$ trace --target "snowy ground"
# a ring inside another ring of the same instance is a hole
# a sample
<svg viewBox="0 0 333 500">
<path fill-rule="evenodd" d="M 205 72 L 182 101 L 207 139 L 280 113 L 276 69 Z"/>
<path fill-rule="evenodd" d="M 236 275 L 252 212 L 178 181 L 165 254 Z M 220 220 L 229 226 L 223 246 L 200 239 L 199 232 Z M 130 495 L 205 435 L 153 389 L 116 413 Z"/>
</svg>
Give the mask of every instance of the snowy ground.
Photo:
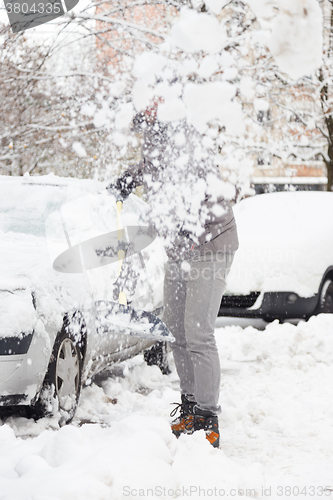
<svg viewBox="0 0 333 500">
<path fill-rule="evenodd" d="M 44 419 L 37 423 L 19 416 L 6 418 L 0 427 L 0 500 L 116 500 L 122 498 L 227 498 L 317 498 L 333 496 L 333 491 L 323 487 L 333 487 L 332 453 L 333 425 L 332 387 L 333 383 L 333 315 L 322 315 L 297 325 L 272 323 L 264 329 L 232 325 L 216 328 L 222 368 L 221 403 L 223 411 L 220 417 L 221 450 L 214 450 L 205 439 L 203 432 L 175 439 L 169 429 L 171 402 L 178 401 L 178 381 L 174 368 L 170 376 L 163 376 L 157 367 L 148 367 L 141 356 L 115 366 L 111 372 L 84 389 L 75 421 L 70 425 L 59 429 L 55 421 Z"/>
</svg>

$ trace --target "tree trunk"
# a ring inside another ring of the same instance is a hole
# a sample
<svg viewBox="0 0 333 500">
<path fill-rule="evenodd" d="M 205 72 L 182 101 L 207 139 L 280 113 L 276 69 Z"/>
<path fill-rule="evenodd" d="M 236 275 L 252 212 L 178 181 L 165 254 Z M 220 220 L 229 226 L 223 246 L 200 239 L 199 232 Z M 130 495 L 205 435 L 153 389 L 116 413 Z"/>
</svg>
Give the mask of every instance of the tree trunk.
<svg viewBox="0 0 333 500">
<path fill-rule="evenodd" d="M 327 169 L 327 191 L 332 191 L 333 183 L 333 159 L 330 158 L 330 160 L 325 162 Z"/>
<path fill-rule="evenodd" d="M 328 148 L 328 155 L 329 159 L 325 161 L 327 169 L 327 191 L 332 191 L 333 183 L 333 120 L 332 111 L 330 107 L 329 96 L 329 89 L 327 84 L 322 86 L 320 94 L 321 105 L 324 116 L 324 119 L 327 130 Z M 330 32 L 329 36 L 328 57 L 331 58 L 333 57 L 333 5 L 331 5 L 330 20 Z M 325 82 L 324 72 L 324 68 L 320 68 L 319 77 L 320 82 Z"/>
<path fill-rule="evenodd" d="M 325 121 L 327 129 L 328 135 L 328 148 L 327 152 L 328 154 L 328 158 L 325 162 L 327 169 L 327 191 L 332 191 L 333 185 L 333 120 L 331 115 L 326 115 L 325 117 Z"/>
</svg>

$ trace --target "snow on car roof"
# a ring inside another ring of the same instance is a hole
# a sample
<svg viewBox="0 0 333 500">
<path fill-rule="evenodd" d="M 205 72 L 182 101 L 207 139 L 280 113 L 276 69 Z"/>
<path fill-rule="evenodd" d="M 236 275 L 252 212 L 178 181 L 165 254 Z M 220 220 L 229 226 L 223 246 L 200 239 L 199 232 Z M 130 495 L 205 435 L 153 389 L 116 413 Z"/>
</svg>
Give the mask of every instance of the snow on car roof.
<svg viewBox="0 0 333 500">
<path fill-rule="evenodd" d="M 65 185 L 69 186 L 72 185 L 84 185 L 88 189 L 99 189 L 106 184 L 93 179 L 81 179 L 70 177 L 64 177 L 58 176 L 52 173 L 44 175 L 30 175 L 27 173 L 22 176 L 14 176 L 0 175 L 0 182 L 18 183 L 47 184 L 56 186 Z"/>
<path fill-rule="evenodd" d="M 281 192 L 261 194 L 243 200 L 234 206 L 235 217 L 245 217 L 249 218 L 254 216 L 258 216 L 258 221 L 270 227 L 272 221 L 283 222 L 288 225 L 288 221 L 292 224 L 294 215 L 301 216 L 298 222 L 302 223 L 305 217 L 313 218 L 324 209 L 328 208 L 332 209 L 333 203 L 333 193 L 316 191 L 297 191 L 295 192 Z M 264 207 L 267 210 L 263 211 Z"/>
</svg>

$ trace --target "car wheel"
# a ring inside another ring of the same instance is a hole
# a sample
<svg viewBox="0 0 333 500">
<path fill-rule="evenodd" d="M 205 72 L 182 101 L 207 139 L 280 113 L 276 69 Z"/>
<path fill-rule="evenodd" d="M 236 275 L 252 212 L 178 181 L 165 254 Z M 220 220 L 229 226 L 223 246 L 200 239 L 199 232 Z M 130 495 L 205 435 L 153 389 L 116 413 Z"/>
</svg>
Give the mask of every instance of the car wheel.
<svg viewBox="0 0 333 500">
<path fill-rule="evenodd" d="M 329 279 L 324 282 L 320 293 L 319 306 L 319 313 L 333 313 L 333 281 Z"/>
<path fill-rule="evenodd" d="M 47 372 L 44 380 L 42 389 L 34 408 L 37 418 L 48 416 L 53 416 L 58 413 L 60 417 L 59 421 L 60 425 L 68 424 L 73 419 L 79 400 L 81 389 L 82 359 L 82 354 L 77 342 L 74 337 L 65 325 L 56 339 Z"/>
</svg>

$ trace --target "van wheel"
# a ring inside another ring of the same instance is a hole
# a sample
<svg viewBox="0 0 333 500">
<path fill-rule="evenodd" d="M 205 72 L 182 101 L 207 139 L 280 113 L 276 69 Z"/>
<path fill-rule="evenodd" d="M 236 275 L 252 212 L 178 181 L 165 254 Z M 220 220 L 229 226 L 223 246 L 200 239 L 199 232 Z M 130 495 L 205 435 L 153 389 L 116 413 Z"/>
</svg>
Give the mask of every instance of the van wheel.
<svg viewBox="0 0 333 500">
<path fill-rule="evenodd" d="M 73 419 L 79 400 L 81 389 L 82 361 L 82 354 L 77 342 L 74 337 L 65 325 L 62 330 L 58 335 L 56 339 L 48 368 L 38 399 L 34 406 L 34 413 L 37 418 L 48 416 L 54 416 L 58 413 L 60 417 L 59 422 L 60 425 L 68 424 Z"/>
<path fill-rule="evenodd" d="M 318 313 L 333 313 L 333 281 L 329 279 L 324 282 L 324 283 L 321 290 L 320 295 L 318 307 Z"/>
</svg>

